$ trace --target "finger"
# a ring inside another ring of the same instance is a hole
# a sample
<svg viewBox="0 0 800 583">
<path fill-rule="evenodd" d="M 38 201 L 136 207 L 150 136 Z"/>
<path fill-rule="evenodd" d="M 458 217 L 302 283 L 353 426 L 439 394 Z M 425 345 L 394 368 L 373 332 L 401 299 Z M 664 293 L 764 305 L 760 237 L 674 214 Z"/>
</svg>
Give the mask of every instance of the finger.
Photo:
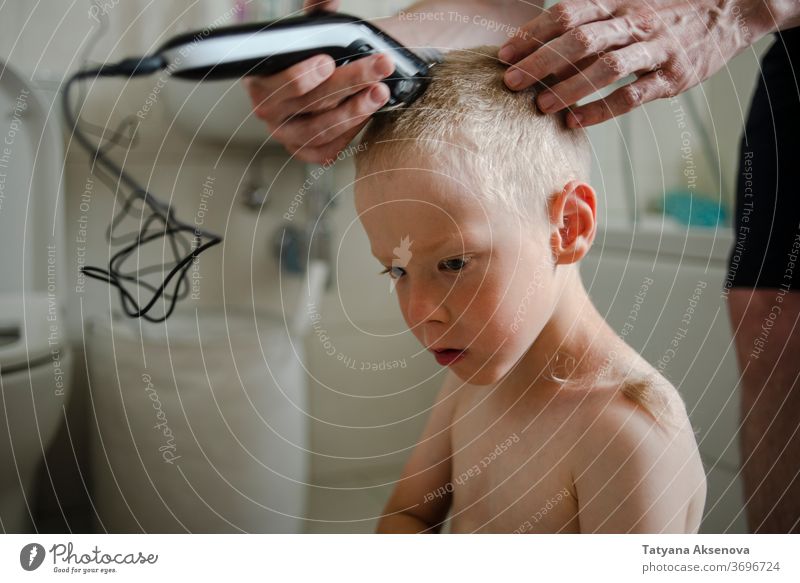
<svg viewBox="0 0 800 583">
<path fill-rule="evenodd" d="M 601 0 L 597 1 L 579 0 L 563 0 L 527 23 L 520 28 L 515 35 L 502 46 L 497 57 L 508 63 L 515 63 L 538 49 L 546 43 L 581 25 L 594 21 L 608 19 L 622 0 Z"/>
<path fill-rule="evenodd" d="M 287 146 L 287 150 L 297 159 L 305 162 L 322 164 L 327 163 L 332 163 L 340 152 L 350 143 L 361 130 L 367 122 L 366 120 L 357 126 L 349 130 L 343 135 L 326 145 L 317 147 L 307 146 Z"/>
<path fill-rule="evenodd" d="M 646 39 L 653 35 L 656 19 L 655 13 L 652 9 L 645 8 L 605 21 L 595 22 L 580 26 L 562 35 L 510 67 L 505 76 L 506 83 L 510 88 L 518 90 L 523 89 L 551 75 L 562 78 L 577 70 L 576 64 L 594 54 L 600 55 L 605 51 L 624 46 Z"/>
<path fill-rule="evenodd" d="M 557 84 L 537 96 L 537 105 L 544 113 L 552 113 L 569 106 L 605 87 L 636 72 L 654 69 L 666 56 L 657 43 L 637 43 L 602 55 L 592 64 L 584 70 Z"/>
<path fill-rule="evenodd" d="M 390 56 L 383 54 L 377 54 L 356 61 L 338 68 L 328 80 L 301 98 L 285 102 L 282 106 L 292 110 L 287 113 L 287 117 L 294 113 L 307 113 L 327 111 L 334 108 L 346 99 L 364 89 L 369 85 L 381 81 L 390 75 L 394 70 L 395 66 Z"/>
<path fill-rule="evenodd" d="M 661 78 L 660 71 L 655 71 L 640 78 L 636 81 L 617 90 L 604 99 L 592 102 L 572 110 L 567 116 L 566 124 L 572 128 L 594 125 L 630 111 L 641 105 L 662 97 L 666 97 L 669 92 L 667 85 Z"/>
<path fill-rule="evenodd" d="M 284 123 L 272 134 L 279 142 L 300 144 L 304 147 L 316 147 L 325 145 L 333 141 L 351 129 L 368 120 L 370 116 L 388 101 L 390 94 L 389 88 L 384 83 L 378 83 L 351 97 L 338 107 L 327 112 L 292 119 Z"/>
<path fill-rule="evenodd" d="M 552 74 L 561 79 L 567 78 L 582 68 L 581 63 L 594 56 L 601 56 L 606 52 L 651 39 L 654 34 L 657 18 L 654 10 L 645 7 L 636 11 L 604 21 L 590 23 L 579 27 L 557 38 L 523 61 L 528 72 L 535 78 L 542 79 Z M 518 68 L 523 63 L 517 63 Z"/>
<path fill-rule="evenodd" d="M 329 55 L 317 55 L 294 65 L 278 73 L 267 76 L 252 76 L 248 77 L 251 90 L 255 92 L 257 96 L 275 103 L 285 100 L 299 97 L 312 90 L 331 76 L 336 69 L 334 60 Z"/>
<path fill-rule="evenodd" d="M 300 97 L 311 91 L 328 79 L 335 72 L 335 63 L 329 55 L 319 55 L 296 64 L 279 73 L 265 77 L 257 76 L 249 76 L 248 89 L 252 99 L 256 105 L 255 110 L 256 115 L 268 121 L 273 118 L 272 111 L 283 101 Z"/>
<path fill-rule="evenodd" d="M 338 10 L 340 4 L 340 0 L 304 0 L 304 8 L 306 12 L 327 11 L 334 11 Z"/>
<path fill-rule="evenodd" d="M 550 82 L 549 86 L 554 86 L 556 81 L 557 82 L 565 80 L 576 74 L 577 74 L 586 69 L 598 60 L 598 55 L 593 55 L 582 59 L 572 65 L 561 70 L 554 75 L 554 82 Z M 622 47 L 613 47 L 614 50 Z"/>
</svg>

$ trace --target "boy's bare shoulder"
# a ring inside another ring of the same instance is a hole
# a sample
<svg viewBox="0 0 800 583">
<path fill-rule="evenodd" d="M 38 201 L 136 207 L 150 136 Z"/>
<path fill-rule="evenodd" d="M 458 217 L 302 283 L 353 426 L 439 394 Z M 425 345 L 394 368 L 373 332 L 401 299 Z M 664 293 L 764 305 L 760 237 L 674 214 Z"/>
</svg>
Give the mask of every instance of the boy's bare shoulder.
<svg viewBox="0 0 800 583">
<path fill-rule="evenodd" d="M 676 389 L 666 380 L 656 377 L 641 377 L 592 387 L 583 391 L 583 396 L 576 405 L 576 417 L 583 432 L 589 435 L 596 435 L 615 428 L 628 427 L 628 431 L 645 432 L 656 432 L 665 436 L 689 425 L 688 418 L 682 399 Z"/>
<path fill-rule="evenodd" d="M 626 434 L 651 433 L 665 439 L 673 438 L 677 434 L 687 431 L 693 433 L 682 397 L 674 386 L 647 363 L 631 362 L 631 366 L 622 371 L 616 370 L 604 375 L 593 383 L 586 383 L 572 391 L 570 398 L 574 403 L 578 425 L 589 440 L 606 434 L 611 430 L 618 431 L 623 427 Z"/>
<path fill-rule="evenodd" d="M 607 354 L 601 365 L 591 374 L 581 376 L 579 381 L 575 383 L 577 395 L 580 399 L 580 412 L 593 422 L 598 416 L 612 424 L 618 423 L 621 417 L 629 417 L 647 427 L 658 426 L 665 428 L 685 425 L 688 421 L 683 400 L 676 388 L 638 353 L 626 344 L 621 343 Z"/>
<path fill-rule="evenodd" d="M 575 447 L 572 452 L 570 464 L 578 493 L 604 502 L 594 514 L 591 508 L 582 513 L 581 526 L 594 524 L 596 532 L 693 532 L 697 529 L 706 494 L 705 476 L 693 432 L 682 399 L 675 388 L 653 369 L 642 368 L 634 375 L 582 389 L 582 398 L 576 406 Z M 602 507 L 617 507 L 626 508 L 612 517 L 602 515 Z M 642 405 L 641 400 L 651 404 L 646 407 Z"/>
</svg>

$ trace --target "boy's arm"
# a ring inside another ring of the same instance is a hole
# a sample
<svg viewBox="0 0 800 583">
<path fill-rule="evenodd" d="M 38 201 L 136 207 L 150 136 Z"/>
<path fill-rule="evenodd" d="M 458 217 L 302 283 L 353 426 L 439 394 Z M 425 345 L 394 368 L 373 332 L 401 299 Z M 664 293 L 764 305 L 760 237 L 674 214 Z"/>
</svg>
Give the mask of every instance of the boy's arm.
<svg viewBox="0 0 800 583">
<path fill-rule="evenodd" d="M 692 499 L 696 493 L 705 489 L 705 478 L 701 469 L 697 471 L 699 462 L 693 436 L 689 444 L 685 432 L 676 437 L 676 431 L 665 431 L 658 428 L 654 420 L 641 410 L 628 406 L 609 406 L 600 413 L 592 426 L 584 434 L 575 450 L 579 452 L 574 469 L 574 479 L 578 501 L 580 529 L 581 533 L 682 533 L 687 531 L 687 515 L 693 515 Z"/>
<path fill-rule="evenodd" d="M 418 444 L 414 449 L 386 506 L 377 527 L 377 533 L 430 533 L 439 531 L 450 507 L 451 496 L 446 487 L 451 478 L 451 450 L 450 432 L 456 395 L 454 393 L 462 383 L 453 373 L 448 372 L 442 388 L 437 397 L 428 421 Z"/>
</svg>

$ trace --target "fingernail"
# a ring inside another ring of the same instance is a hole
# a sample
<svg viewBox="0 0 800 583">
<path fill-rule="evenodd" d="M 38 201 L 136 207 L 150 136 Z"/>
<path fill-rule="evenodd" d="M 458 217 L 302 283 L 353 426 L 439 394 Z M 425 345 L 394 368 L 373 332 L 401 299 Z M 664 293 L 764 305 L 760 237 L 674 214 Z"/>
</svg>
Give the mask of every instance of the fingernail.
<svg viewBox="0 0 800 583">
<path fill-rule="evenodd" d="M 547 92 L 540 95 L 538 99 L 538 104 L 540 109 L 546 112 L 550 110 L 555 104 L 556 100 L 555 96 L 551 93 Z"/>
<path fill-rule="evenodd" d="M 381 104 L 385 102 L 388 97 L 385 90 L 383 85 L 380 84 L 373 87 L 370 91 L 369 96 L 372 101 L 377 104 Z"/>
<path fill-rule="evenodd" d="M 520 70 L 514 69 L 506 74 L 506 82 L 509 87 L 514 88 L 520 87 L 524 79 L 523 74 Z"/>
<path fill-rule="evenodd" d="M 513 58 L 515 54 L 515 51 L 513 47 L 508 44 L 500 49 L 498 54 L 498 58 L 503 61 L 510 62 Z"/>
<path fill-rule="evenodd" d="M 582 124 L 584 117 L 583 115 L 579 113 L 571 112 L 570 115 L 571 120 L 567 120 L 572 122 L 573 123 L 568 123 L 568 125 L 577 126 L 583 125 Z"/>
<path fill-rule="evenodd" d="M 326 78 L 334 72 L 335 65 L 331 59 L 327 58 L 323 58 L 318 61 L 316 69 L 321 76 Z"/>
<path fill-rule="evenodd" d="M 389 59 L 389 58 L 383 55 L 379 55 L 376 59 L 373 64 L 373 71 L 381 77 L 387 76 L 392 72 L 393 68 L 392 64 Z"/>
</svg>

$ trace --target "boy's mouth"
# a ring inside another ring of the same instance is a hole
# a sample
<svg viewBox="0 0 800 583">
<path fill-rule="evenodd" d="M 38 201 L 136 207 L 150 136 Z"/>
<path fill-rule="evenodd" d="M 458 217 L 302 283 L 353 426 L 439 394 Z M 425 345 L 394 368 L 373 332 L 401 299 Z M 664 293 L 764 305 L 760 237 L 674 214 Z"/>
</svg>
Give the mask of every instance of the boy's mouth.
<svg viewBox="0 0 800 583">
<path fill-rule="evenodd" d="M 438 363 L 443 366 L 447 366 L 461 359 L 466 351 L 462 349 L 452 349 L 448 348 L 440 349 L 434 349 L 430 349 L 433 353 Z"/>
</svg>

